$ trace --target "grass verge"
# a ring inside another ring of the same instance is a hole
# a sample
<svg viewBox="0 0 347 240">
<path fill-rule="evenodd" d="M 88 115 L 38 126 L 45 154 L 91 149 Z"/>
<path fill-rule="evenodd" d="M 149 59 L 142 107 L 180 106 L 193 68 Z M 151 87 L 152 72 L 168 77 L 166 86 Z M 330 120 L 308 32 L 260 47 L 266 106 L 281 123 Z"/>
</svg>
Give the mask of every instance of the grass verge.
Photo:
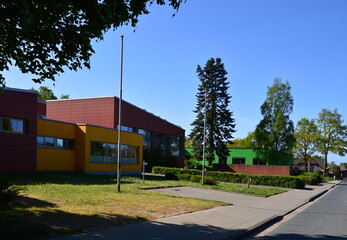
<svg viewBox="0 0 347 240">
<path fill-rule="evenodd" d="M 0 179 L 7 179 L 10 183 L 18 185 L 26 189 L 18 199 L 12 203 L 13 209 L 0 212 L 0 225 L 1 239 L 40 239 L 44 237 L 51 237 L 63 234 L 70 234 L 108 227 L 156 219 L 161 217 L 215 207 L 227 204 L 218 202 L 189 198 L 165 195 L 148 191 L 139 190 L 142 186 L 153 187 L 177 185 L 176 181 L 167 181 L 162 178 L 155 178 L 147 179 L 144 185 L 139 178 L 122 178 L 121 193 L 116 192 L 116 182 L 114 177 L 73 173 L 45 173 L 23 174 L 7 174 L 1 173 Z"/>
<path fill-rule="evenodd" d="M 208 186 L 210 185 L 204 185 L 204 187 L 212 189 L 225 191 L 250 195 L 257 196 L 265 197 L 269 197 L 278 194 L 285 192 L 287 192 L 287 190 L 283 189 L 264 187 L 260 187 L 250 186 L 249 188 L 246 186 L 233 184 L 219 183 L 216 185 Z"/>
</svg>

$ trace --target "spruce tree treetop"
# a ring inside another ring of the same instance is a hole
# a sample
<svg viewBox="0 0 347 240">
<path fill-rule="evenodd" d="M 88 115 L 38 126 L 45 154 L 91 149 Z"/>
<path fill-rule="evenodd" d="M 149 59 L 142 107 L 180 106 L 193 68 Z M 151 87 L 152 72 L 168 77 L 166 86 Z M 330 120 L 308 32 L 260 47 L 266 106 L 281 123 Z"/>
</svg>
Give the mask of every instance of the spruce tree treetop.
<svg viewBox="0 0 347 240">
<path fill-rule="evenodd" d="M 159 5 L 163 5 L 166 3 L 177 10 L 183 0 L 63 0 L 53 1 L 49 0 L 45 1 L 35 0 L 15 0 L 11 1 L 1 1 L 0 6 L 0 71 L 9 70 L 9 65 L 16 65 L 22 73 L 30 73 L 38 76 L 33 81 L 39 83 L 47 79 L 55 81 L 55 75 L 64 72 L 63 66 L 75 71 L 83 67 L 90 68 L 89 60 L 94 51 L 91 45 L 91 40 L 102 40 L 105 32 L 111 28 L 115 29 L 120 26 L 127 24 L 136 25 L 139 16 L 145 14 L 149 13 L 147 7 L 155 2 Z M 4 76 L 0 72 L 0 86 L 5 86 L 5 81 Z"/>
<path fill-rule="evenodd" d="M 204 123 L 205 111 L 206 113 L 206 157 L 211 164 L 215 158 L 215 155 L 218 156 L 219 162 L 224 163 L 229 153 L 225 143 L 230 143 L 233 137 L 232 135 L 235 131 L 235 121 L 233 117 L 233 113 L 228 109 L 231 98 L 228 93 L 229 83 L 226 76 L 227 72 L 220 58 L 210 58 L 203 69 L 199 64 L 197 70 L 197 74 L 200 81 L 198 88 L 198 93 L 196 94 L 197 104 L 194 113 L 196 113 L 196 119 L 192 124 L 193 128 L 189 136 L 192 141 L 195 159 L 202 159 L 202 150 L 204 130 Z"/>
</svg>

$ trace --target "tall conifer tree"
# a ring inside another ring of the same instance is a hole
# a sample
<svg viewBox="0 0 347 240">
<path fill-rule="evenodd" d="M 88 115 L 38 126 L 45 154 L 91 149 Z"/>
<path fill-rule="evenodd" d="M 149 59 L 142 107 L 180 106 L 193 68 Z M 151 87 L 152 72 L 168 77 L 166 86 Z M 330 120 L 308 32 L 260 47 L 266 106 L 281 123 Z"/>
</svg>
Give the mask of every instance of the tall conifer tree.
<svg viewBox="0 0 347 240">
<path fill-rule="evenodd" d="M 215 154 L 217 155 L 220 163 L 225 163 L 229 153 L 225 143 L 231 143 L 232 135 L 235 131 L 235 121 L 233 117 L 233 113 L 228 108 L 230 102 L 231 96 L 228 95 L 229 83 L 226 76 L 227 72 L 220 58 L 210 58 L 203 69 L 199 64 L 196 71 L 200 82 L 196 96 L 197 98 L 197 104 L 194 113 L 196 113 L 196 120 L 191 124 L 193 128 L 190 134 L 190 139 L 192 139 L 192 143 L 195 159 L 202 159 L 203 151 L 204 117 L 205 111 L 206 111 L 206 149 L 205 156 L 211 165 L 215 158 Z M 206 109 L 205 108 L 205 100 L 206 102 Z"/>
</svg>

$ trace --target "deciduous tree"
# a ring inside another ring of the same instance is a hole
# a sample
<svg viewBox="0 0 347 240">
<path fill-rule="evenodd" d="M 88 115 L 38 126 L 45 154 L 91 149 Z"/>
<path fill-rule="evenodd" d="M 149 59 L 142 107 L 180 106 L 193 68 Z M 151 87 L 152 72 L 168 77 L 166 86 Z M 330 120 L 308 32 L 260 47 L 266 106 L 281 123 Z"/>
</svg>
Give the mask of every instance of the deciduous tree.
<svg viewBox="0 0 347 240">
<path fill-rule="evenodd" d="M 257 147 L 255 141 L 255 132 L 251 132 L 244 138 L 234 139 L 232 144 L 227 144 L 227 147 L 234 148 L 255 148 Z"/>
<path fill-rule="evenodd" d="M 342 115 L 338 113 L 337 108 L 332 111 L 328 109 L 322 109 L 319 115 L 317 122 L 318 130 L 319 134 L 318 145 L 318 149 L 317 147 L 319 153 L 323 154 L 324 158 L 324 174 L 327 166 L 328 156 L 329 153 L 334 153 L 343 156 L 347 153 L 347 126 L 343 124 L 344 120 L 342 119 Z"/>
<path fill-rule="evenodd" d="M 267 96 L 261 107 L 261 113 L 264 117 L 257 126 L 255 132 L 255 141 L 258 147 L 260 147 L 265 159 L 271 164 L 281 164 L 281 153 L 291 153 L 295 141 L 294 134 L 294 125 L 289 116 L 293 110 L 293 98 L 291 94 L 291 88 L 287 80 L 284 84 L 280 78 L 274 78 L 274 84 L 270 87 L 268 87 Z"/>
<path fill-rule="evenodd" d="M 293 151 L 294 156 L 298 158 L 302 158 L 304 160 L 305 164 L 305 169 L 307 172 L 307 160 L 311 157 L 313 156 L 317 149 L 318 134 L 317 127 L 317 126 L 314 119 L 310 120 L 306 118 L 301 118 L 298 122 L 295 129 L 294 135 L 296 140 L 295 145 Z"/>
<path fill-rule="evenodd" d="M 102 40 L 104 33 L 110 29 L 115 29 L 120 26 L 127 24 L 136 25 L 139 16 L 145 14 L 149 13 L 148 6 L 155 3 L 159 5 L 167 4 L 178 10 L 179 7 L 183 0 L 65 0 L 54 1 L 50 0 L 45 1 L 37 0 L 14 0 L 10 1 L 1 1 L 0 6 L 0 72 L 8 70 L 11 65 L 17 66 L 22 73 L 30 73 L 36 75 L 32 80 L 38 84 L 47 79 L 55 81 L 55 76 L 64 72 L 64 67 L 75 71 L 83 67 L 90 68 L 90 58 L 94 51 L 91 44 L 92 40 Z M 5 84 L 5 77 L 0 73 L 0 86 Z"/>
<path fill-rule="evenodd" d="M 58 98 L 56 97 L 51 89 L 45 86 L 40 86 L 38 90 L 37 90 L 33 88 L 29 89 L 32 90 L 37 91 L 38 93 L 37 95 L 38 99 L 43 100 L 54 100 Z"/>
</svg>

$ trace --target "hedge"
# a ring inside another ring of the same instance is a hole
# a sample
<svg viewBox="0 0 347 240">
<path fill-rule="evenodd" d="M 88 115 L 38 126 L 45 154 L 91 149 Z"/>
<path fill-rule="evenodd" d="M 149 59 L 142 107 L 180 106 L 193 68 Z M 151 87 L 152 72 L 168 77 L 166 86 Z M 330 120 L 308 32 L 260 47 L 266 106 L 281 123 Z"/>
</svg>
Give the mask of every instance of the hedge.
<svg viewBox="0 0 347 240">
<path fill-rule="evenodd" d="M 164 175 L 168 172 L 175 173 L 176 175 L 183 174 L 197 175 L 201 175 L 201 170 L 189 169 L 183 169 L 181 172 L 181 168 L 177 168 L 161 167 L 153 167 L 152 169 L 152 173 L 158 174 L 162 174 Z"/>
<path fill-rule="evenodd" d="M 178 178 L 176 174 L 172 172 L 169 172 L 165 173 L 165 178 L 169 180 L 178 180 Z"/>
<path fill-rule="evenodd" d="M 184 181 L 190 181 L 191 179 L 191 175 L 189 174 L 179 174 L 178 177 L 179 180 Z"/>
<path fill-rule="evenodd" d="M 207 171 L 205 175 L 212 178 L 214 181 L 223 182 L 238 183 L 247 184 L 248 179 L 250 176 L 252 185 L 261 185 L 278 187 L 291 188 L 296 188 L 300 189 L 305 187 L 305 180 L 299 177 L 290 176 L 268 175 L 255 175 L 235 173 L 225 172 L 211 171 Z M 179 168 L 155 167 L 153 169 L 153 173 L 164 174 L 168 172 L 174 173 L 178 175 L 180 174 L 201 175 L 201 171 L 192 169 L 183 169 L 183 171 Z"/>
<path fill-rule="evenodd" d="M 318 184 L 323 182 L 324 179 L 323 178 L 320 174 L 316 173 L 304 173 L 304 174 L 297 176 L 300 178 L 304 181 L 305 181 L 305 184 L 310 185 L 318 185 Z"/>
</svg>

